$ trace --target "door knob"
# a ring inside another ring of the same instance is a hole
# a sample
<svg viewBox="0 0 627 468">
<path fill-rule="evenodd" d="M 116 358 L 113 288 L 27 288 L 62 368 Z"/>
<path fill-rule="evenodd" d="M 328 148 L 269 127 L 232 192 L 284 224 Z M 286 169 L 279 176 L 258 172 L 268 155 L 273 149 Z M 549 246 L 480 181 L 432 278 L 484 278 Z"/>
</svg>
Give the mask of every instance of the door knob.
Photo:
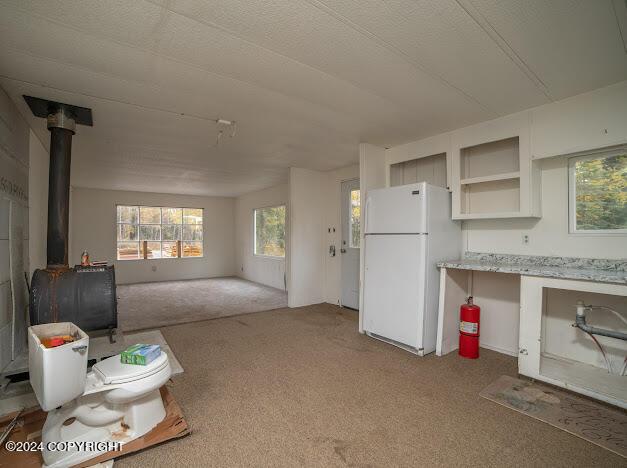
<svg viewBox="0 0 627 468">
<path fill-rule="evenodd" d="M 346 249 L 342 248 L 341 247 L 340 251 L 342 254 L 346 253 Z"/>
</svg>

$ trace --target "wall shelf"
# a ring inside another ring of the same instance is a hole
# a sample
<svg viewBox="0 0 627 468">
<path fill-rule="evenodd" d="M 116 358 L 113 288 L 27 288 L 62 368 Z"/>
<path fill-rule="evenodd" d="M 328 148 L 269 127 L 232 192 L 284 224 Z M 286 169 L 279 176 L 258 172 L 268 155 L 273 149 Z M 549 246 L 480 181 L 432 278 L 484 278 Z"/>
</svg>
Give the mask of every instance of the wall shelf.
<svg viewBox="0 0 627 468">
<path fill-rule="evenodd" d="M 535 217 L 537 216 L 532 216 L 518 212 L 491 212 L 487 213 L 472 213 L 460 214 L 454 217 L 457 219 L 462 220 L 477 219 L 496 219 L 519 218 L 526 218 Z"/>
<path fill-rule="evenodd" d="M 461 185 L 468 185 L 478 183 L 489 182 L 494 181 L 514 179 L 520 179 L 520 171 L 505 173 L 491 175 L 476 177 L 463 179 L 460 181 Z"/>
<path fill-rule="evenodd" d="M 531 160 L 529 114 L 524 112 L 496 121 L 486 122 L 452 132 L 451 144 L 453 208 L 452 213 L 453 219 L 483 219 L 540 217 L 540 173 L 539 166 Z"/>
</svg>

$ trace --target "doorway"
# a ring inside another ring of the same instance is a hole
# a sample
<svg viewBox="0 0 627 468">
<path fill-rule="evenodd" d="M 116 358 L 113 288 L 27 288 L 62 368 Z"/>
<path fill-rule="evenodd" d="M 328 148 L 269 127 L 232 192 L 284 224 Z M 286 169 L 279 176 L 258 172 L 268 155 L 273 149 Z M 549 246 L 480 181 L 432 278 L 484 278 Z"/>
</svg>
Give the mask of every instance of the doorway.
<svg viewBox="0 0 627 468">
<path fill-rule="evenodd" d="M 342 236 L 340 253 L 341 257 L 341 305 L 358 310 L 359 308 L 359 279 L 360 257 L 360 241 L 361 237 L 360 214 L 361 204 L 359 179 L 354 179 L 341 182 L 341 236 Z"/>
</svg>

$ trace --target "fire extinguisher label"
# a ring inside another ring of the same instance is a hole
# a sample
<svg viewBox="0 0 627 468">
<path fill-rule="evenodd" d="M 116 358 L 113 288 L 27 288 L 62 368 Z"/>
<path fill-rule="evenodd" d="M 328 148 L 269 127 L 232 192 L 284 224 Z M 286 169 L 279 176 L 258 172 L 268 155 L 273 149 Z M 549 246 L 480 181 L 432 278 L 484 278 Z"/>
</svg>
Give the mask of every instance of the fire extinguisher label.
<svg viewBox="0 0 627 468">
<path fill-rule="evenodd" d="M 460 332 L 472 334 L 476 334 L 478 331 L 478 323 L 462 321 L 460 323 Z"/>
</svg>

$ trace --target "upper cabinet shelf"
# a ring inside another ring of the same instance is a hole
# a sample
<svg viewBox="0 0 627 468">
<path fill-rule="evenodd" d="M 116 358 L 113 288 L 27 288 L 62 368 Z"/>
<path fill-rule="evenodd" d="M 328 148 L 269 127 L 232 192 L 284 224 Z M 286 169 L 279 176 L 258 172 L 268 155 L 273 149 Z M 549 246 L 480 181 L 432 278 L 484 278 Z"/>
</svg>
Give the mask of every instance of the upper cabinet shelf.
<svg viewBox="0 0 627 468">
<path fill-rule="evenodd" d="M 512 172 L 490 175 L 468 178 L 463 179 L 460 181 L 461 185 L 467 185 L 485 182 L 489 182 L 493 181 L 513 179 L 520 179 L 520 171 L 515 171 L 517 172 Z"/>
<path fill-rule="evenodd" d="M 532 217 L 540 217 L 540 172 L 536 164 L 531 159 L 529 140 L 529 114 L 525 112 L 509 117 L 482 123 L 453 132 L 451 138 L 453 210 L 453 219 L 478 219 Z"/>
</svg>

